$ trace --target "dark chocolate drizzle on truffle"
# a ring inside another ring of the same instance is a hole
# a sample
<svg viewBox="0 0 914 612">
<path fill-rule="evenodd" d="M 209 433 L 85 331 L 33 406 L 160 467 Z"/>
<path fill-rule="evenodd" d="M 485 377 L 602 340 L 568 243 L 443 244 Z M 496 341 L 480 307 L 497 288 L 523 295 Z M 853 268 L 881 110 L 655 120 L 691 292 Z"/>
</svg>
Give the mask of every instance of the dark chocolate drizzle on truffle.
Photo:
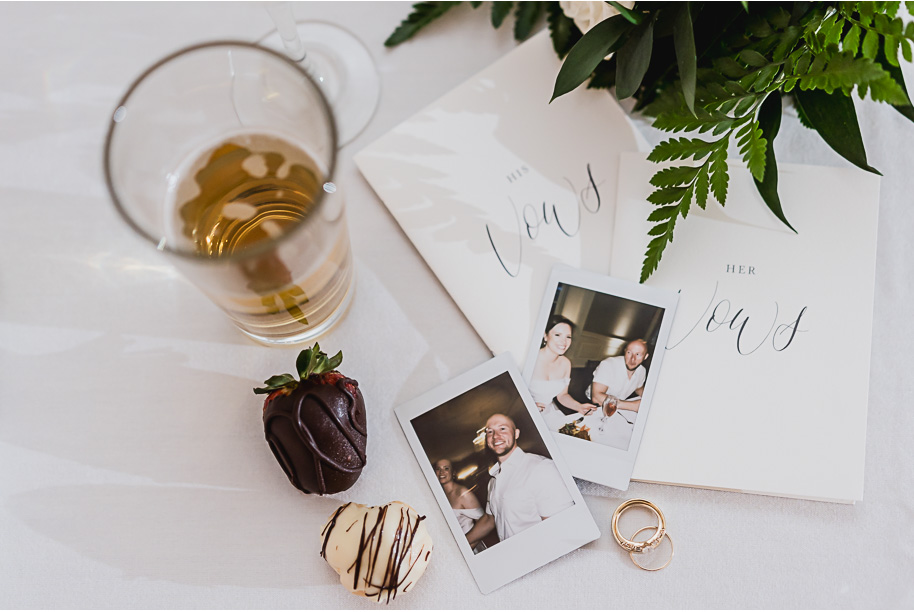
<svg viewBox="0 0 914 612">
<path fill-rule="evenodd" d="M 351 504 L 347 503 L 338 508 L 331 517 L 327 524 L 325 526 L 321 534 L 324 537 L 320 554 L 321 558 L 326 558 L 326 548 L 329 541 L 330 535 L 336 525 L 336 522 L 341 513 Z"/>
<path fill-rule="evenodd" d="M 400 518 L 393 536 L 393 542 L 387 560 L 381 584 L 374 584 L 370 582 L 376 568 L 380 550 L 380 545 L 384 535 L 383 526 L 391 504 L 381 506 L 372 527 L 368 529 L 368 512 L 363 516 L 361 534 L 356 556 L 346 573 L 353 572 L 353 590 L 357 590 L 364 556 L 368 563 L 364 577 L 366 597 L 376 597 L 379 602 L 385 595 L 387 604 L 396 597 L 402 585 L 404 593 L 414 582 L 404 583 L 422 555 L 425 545 L 421 547 L 403 577 L 397 580 L 404 563 L 407 561 L 419 524 L 427 517 L 418 515 L 413 523 L 410 519 L 408 508 L 400 507 Z M 325 557 L 326 547 L 337 519 L 349 504 L 338 508 L 325 527 L 321 556 Z M 425 553 L 425 561 L 430 556 L 431 548 Z M 369 592 L 369 589 L 377 589 L 377 592 Z"/>
</svg>

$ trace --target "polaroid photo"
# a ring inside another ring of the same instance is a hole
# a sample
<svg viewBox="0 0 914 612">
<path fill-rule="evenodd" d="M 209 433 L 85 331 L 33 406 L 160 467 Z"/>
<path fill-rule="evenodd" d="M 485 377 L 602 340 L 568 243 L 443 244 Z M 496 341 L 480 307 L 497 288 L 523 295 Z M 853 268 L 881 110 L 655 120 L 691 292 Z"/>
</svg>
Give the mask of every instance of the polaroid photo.
<svg viewBox="0 0 914 612">
<path fill-rule="evenodd" d="M 537 407 L 538 419 L 552 434 L 576 477 L 624 491 L 628 488 L 648 415 L 678 300 L 678 293 L 638 284 L 563 266 L 556 266 L 550 275 L 523 372 L 525 381 Z"/>
<path fill-rule="evenodd" d="M 397 417 L 421 468 L 482 594 L 488 593 L 600 537 L 600 533 L 552 436 L 545 428 L 525 384 L 509 354 L 503 354 L 396 409 Z"/>
</svg>

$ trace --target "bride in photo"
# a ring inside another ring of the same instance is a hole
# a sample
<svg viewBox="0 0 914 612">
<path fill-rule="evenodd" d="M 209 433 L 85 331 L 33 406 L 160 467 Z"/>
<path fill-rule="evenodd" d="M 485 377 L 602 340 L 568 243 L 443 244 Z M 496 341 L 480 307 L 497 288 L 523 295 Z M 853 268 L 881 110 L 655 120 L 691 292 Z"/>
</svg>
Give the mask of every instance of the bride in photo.
<svg viewBox="0 0 914 612">
<path fill-rule="evenodd" d="M 571 362 L 565 354 L 571 345 L 574 324 L 566 318 L 559 315 L 553 315 L 548 321 L 529 384 L 529 389 L 538 408 L 545 415 L 560 411 L 553 403 L 554 397 L 562 405 L 571 410 L 571 414 L 589 415 L 600 407 L 595 404 L 578 402 L 572 398 L 568 392 L 568 387 L 571 377 Z"/>
</svg>

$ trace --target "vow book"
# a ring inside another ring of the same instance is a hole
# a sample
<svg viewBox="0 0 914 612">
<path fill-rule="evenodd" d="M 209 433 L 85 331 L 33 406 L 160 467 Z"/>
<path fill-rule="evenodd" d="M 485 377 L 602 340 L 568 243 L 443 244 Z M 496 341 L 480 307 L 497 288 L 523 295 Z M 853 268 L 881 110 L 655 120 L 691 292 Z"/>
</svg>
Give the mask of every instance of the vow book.
<svg viewBox="0 0 914 612">
<path fill-rule="evenodd" d="M 559 263 L 605 274 L 609 272 L 620 152 L 638 150 L 636 132 L 624 112 L 606 91 L 581 88 L 549 104 L 555 78 L 561 65 L 546 31 L 537 35 L 361 151 L 354 158 L 360 170 L 492 352 L 510 352 L 517 364 L 523 363 L 534 320 L 553 264 Z"/>
<path fill-rule="evenodd" d="M 687 218 L 678 222 L 675 237 L 647 285 L 680 291 L 679 303 L 633 477 L 638 480 L 829 501 L 852 502 L 863 498 L 864 464 L 879 192 L 879 177 L 856 169 L 779 164 L 779 192 L 784 212 L 797 233 L 784 226 L 765 206 L 744 166 L 731 162 L 729 192 L 725 207 L 709 200 L 706 211 L 693 206 Z M 613 248 L 612 275 L 637 280 L 648 239 L 650 178 L 660 167 L 635 154 L 621 158 L 619 198 Z"/>
</svg>

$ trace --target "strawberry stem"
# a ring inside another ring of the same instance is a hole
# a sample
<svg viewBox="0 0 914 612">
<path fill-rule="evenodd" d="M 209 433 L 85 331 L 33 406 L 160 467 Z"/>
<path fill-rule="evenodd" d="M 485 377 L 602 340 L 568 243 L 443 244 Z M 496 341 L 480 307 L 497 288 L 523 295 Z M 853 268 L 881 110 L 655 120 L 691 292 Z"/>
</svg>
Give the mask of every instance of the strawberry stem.
<svg viewBox="0 0 914 612">
<path fill-rule="evenodd" d="M 296 366 L 300 379 L 304 380 L 311 376 L 333 371 L 341 364 L 343 358 L 341 350 L 331 358 L 321 351 L 318 342 L 313 347 L 302 350 L 296 361 Z M 272 376 L 264 382 L 264 388 L 253 388 L 254 394 L 268 394 L 283 388 L 291 390 L 295 389 L 299 382 L 289 373 Z"/>
</svg>

